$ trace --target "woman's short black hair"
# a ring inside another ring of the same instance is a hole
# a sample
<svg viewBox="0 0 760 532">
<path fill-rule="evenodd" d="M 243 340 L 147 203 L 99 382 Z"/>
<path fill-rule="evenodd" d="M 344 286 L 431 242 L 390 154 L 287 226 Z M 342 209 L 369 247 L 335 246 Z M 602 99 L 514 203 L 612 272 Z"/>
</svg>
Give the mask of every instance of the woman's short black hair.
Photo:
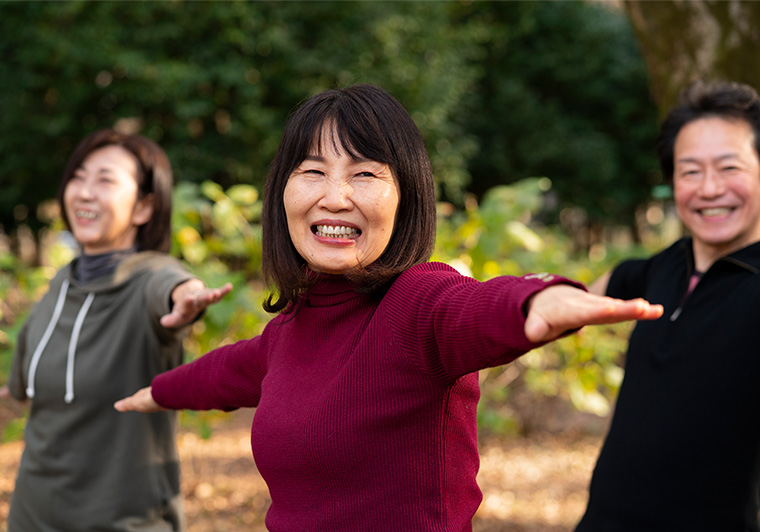
<svg viewBox="0 0 760 532">
<path fill-rule="evenodd" d="M 57 196 L 60 209 L 66 227 L 71 229 L 64 205 L 64 192 L 68 183 L 89 155 L 98 149 L 113 145 L 120 146 L 132 154 L 136 159 L 138 171 L 135 177 L 138 185 L 138 200 L 151 194 L 153 209 L 153 213 L 150 220 L 139 227 L 135 242 L 139 251 L 150 250 L 169 252 L 171 244 L 171 223 L 173 178 L 171 166 L 168 157 L 163 149 L 151 140 L 139 135 L 122 133 L 112 129 L 103 129 L 91 133 L 82 140 L 70 158 L 65 168 Z"/>
<path fill-rule="evenodd" d="M 433 250 L 436 226 L 435 190 L 431 165 L 423 140 L 414 122 L 398 101 L 381 88 L 366 84 L 359 84 L 348 88 L 325 91 L 307 100 L 295 110 L 286 124 L 282 139 L 269 171 L 265 189 L 262 218 L 263 232 L 263 276 L 276 290 L 263 305 L 268 312 L 293 311 L 300 295 L 312 285 L 317 276 L 308 270 L 306 262 L 298 253 L 290 239 L 283 200 L 285 187 L 290 176 L 306 157 L 313 146 L 320 146 L 323 126 L 328 125 L 335 130 L 336 140 L 348 154 L 387 164 L 398 182 L 399 201 L 393 233 L 387 247 L 377 260 L 366 267 L 358 267 L 345 275 L 362 291 L 371 294 L 382 294 L 392 280 L 406 269 L 428 260 Z"/>
<path fill-rule="evenodd" d="M 678 106 L 671 110 L 661 126 L 656 145 L 656 149 L 663 175 L 667 182 L 672 182 L 674 170 L 674 147 L 678 134 L 685 125 L 702 118 L 715 117 L 731 120 L 743 120 L 753 129 L 755 140 L 755 150 L 760 158 L 760 98 L 755 90 L 748 85 L 722 80 L 709 81 L 697 80 L 686 87 L 679 96 Z"/>
</svg>

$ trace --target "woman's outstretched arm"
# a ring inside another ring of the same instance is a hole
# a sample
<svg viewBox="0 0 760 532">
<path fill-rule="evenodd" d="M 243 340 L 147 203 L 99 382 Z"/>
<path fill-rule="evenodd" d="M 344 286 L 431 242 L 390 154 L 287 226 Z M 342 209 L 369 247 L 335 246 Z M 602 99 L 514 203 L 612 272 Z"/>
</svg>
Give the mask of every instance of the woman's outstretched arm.
<svg viewBox="0 0 760 532">
<path fill-rule="evenodd" d="M 643 299 L 623 300 L 593 294 L 569 285 L 553 285 L 535 294 L 527 301 L 526 310 L 525 334 L 530 341 L 538 343 L 551 341 L 570 331 L 578 329 L 586 325 L 606 324 L 632 320 L 651 320 L 659 318 L 663 312 L 662 305 L 653 305 Z"/>
</svg>

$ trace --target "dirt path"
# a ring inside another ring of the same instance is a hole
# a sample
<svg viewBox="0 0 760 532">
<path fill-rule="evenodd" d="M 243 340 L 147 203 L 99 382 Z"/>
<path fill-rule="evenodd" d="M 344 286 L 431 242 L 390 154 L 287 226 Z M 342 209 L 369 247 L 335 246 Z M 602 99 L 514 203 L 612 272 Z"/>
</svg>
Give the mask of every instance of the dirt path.
<svg viewBox="0 0 760 532">
<path fill-rule="evenodd" d="M 481 443 L 481 471 L 478 479 L 484 495 L 483 502 L 473 522 L 474 532 L 570 532 L 585 508 L 587 485 L 601 441 L 599 438 L 542 435 L 528 439 L 485 437 Z M 249 430 L 252 411 L 239 411 L 216 424 L 212 438 L 205 441 L 192 432 L 181 431 L 178 441 L 182 465 L 182 487 L 189 526 L 188 532 L 265 532 L 264 518 L 269 502 L 266 486 L 256 470 L 250 451 Z M 0 532 L 6 532 L 5 522 L 17 466 L 23 447 L 23 442 L 0 444 Z"/>
</svg>

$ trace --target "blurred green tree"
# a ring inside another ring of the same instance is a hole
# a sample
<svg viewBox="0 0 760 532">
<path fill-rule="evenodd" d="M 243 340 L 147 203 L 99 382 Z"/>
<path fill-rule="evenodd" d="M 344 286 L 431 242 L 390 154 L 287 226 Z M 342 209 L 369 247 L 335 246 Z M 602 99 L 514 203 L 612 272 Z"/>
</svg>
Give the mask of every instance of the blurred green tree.
<svg viewBox="0 0 760 532">
<path fill-rule="evenodd" d="M 659 182 L 653 146 L 657 128 L 656 108 L 649 96 L 645 64 L 640 54 L 634 33 L 623 11 L 598 2 L 476 2 L 460 8 L 460 14 L 474 24 L 482 46 L 477 62 L 480 74 L 472 95 L 464 101 L 462 120 L 470 134 L 477 138 L 480 150 L 468 163 L 473 179 L 470 189 L 479 196 L 495 185 L 513 182 L 531 176 L 549 176 L 557 201 L 555 213 L 571 204 L 585 210 L 586 227 L 604 224 L 628 225 L 635 231 L 635 210 L 649 199 L 651 187 Z"/>
<path fill-rule="evenodd" d="M 651 149 L 656 114 L 647 94 L 645 68 L 623 10 L 588 2 L 97 2 L 74 0 L 66 2 L 0 2 L 0 77 L 3 81 L 0 103 L 5 118 L 0 124 L 0 224 L 8 232 L 21 223 L 36 229 L 46 220 L 37 210 L 41 202 L 54 196 L 65 161 L 81 137 L 95 129 L 109 126 L 143 133 L 166 147 L 180 181 L 212 180 L 225 188 L 237 183 L 261 186 L 289 111 L 301 100 L 324 89 L 360 82 L 376 83 L 388 89 L 410 111 L 426 140 L 442 198 L 461 204 L 466 189 L 480 196 L 490 187 L 533 176 L 550 176 L 559 208 L 577 204 L 587 213 L 589 223 L 633 223 L 633 214 L 657 179 Z"/>
<path fill-rule="evenodd" d="M 468 181 L 464 162 L 474 146 L 455 126 L 450 116 L 470 84 L 473 68 L 465 62 L 466 36 L 450 27 L 445 3 L 328 2 L 69 2 L 3 3 L 0 7 L 0 77 L 3 81 L 0 103 L 4 116 L 0 126 L 0 223 L 8 230 L 21 222 L 39 228 L 37 205 L 55 194 L 64 163 L 81 138 L 96 128 L 113 127 L 140 132 L 159 142 L 168 151 L 179 181 L 213 180 L 225 188 L 235 183 L 262 184 L 288 113 L 301 100 L 327 88 L 369 81 L 387 88 L 412 112 L 430 146 L 431 156 L 440 181 L 459 191 Z"/>
</svg>

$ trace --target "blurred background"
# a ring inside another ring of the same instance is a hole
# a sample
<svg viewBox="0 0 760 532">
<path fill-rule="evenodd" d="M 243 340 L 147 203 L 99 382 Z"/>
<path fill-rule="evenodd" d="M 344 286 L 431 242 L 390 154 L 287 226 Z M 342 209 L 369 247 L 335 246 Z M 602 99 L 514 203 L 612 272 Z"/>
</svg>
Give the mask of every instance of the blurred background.
<svg viewBox="0 0 760 532">
<path fill-rule="evenodd" d="M 170 156 L 176 177 L 173 251 L 211 286 L 232 280 L 236 290 L 195 325 L 187 343 L 188 357 L 197 357 L 217 345 L 258 334 L 270 317 L 260 307 L 267 290 L 260 280 L 260 206 L 262 186 L 289 112 L 303 100 L 326 89 L 363 82 L 380 85 L 394 95 L 411 114 L 426 141 L 435 173 L 439 203 L 439 227 L 435 258 L 479 279 L 539 271 L 557 272 L 589 283 L 623 257 L 647 255 L 682 234 L 671 208 L 669 187 L 663 182 L 653 152 L 658 123 L 683 86 L 697 77 L 722 77 L 760 86 L 760 3 L 736 1 L 575 1 L 275 2 L 141 2 L 0 2 L 0 384 L 5 382 L 18 329 L 55 270 L 75 256 L 54 201 L 63 168 L 75 146 L 87 133 L 106 127 L 143 134 L 158 142 Z M 622 363 L 630 324 L 594 328 L 534 351 L 510 366 L 483 372 L 480 423 L 482 436 L 507 446 L 526 436 L 540 442 L 541 435 L 600 438 L 622 377 Z M 23 435 L 24 407 L 0 405 L 1 441 L 18 442 Z M 221 414 L 183 414 L 184 428 L 201 439 L 212 440 Z M 508 528 L 509 512 L 489 525 L 484 513 L 479 530 L 566 530 L 578 509 L 555 528 Z M 593 462 L 578 474 L 584 490 Z M 7 491 L 0 496 L 0 517 L 7 502 Z"/>
</svg>

